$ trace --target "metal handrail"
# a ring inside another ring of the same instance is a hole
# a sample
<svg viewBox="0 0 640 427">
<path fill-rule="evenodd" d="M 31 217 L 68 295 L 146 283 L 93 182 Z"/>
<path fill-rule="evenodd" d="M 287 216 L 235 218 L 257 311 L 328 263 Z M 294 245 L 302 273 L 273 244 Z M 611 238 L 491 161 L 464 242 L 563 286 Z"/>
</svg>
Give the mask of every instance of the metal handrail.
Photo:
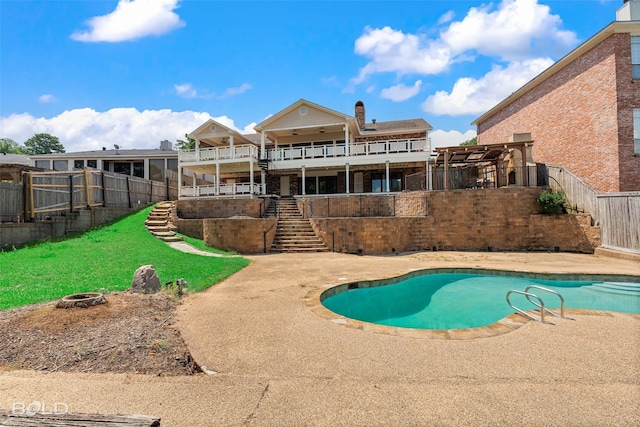
<svg viewBox="0 0 640 427">
<path fill-rule="evenodd" d="M 527 296 L 527 299 L 533 304 L 546 311 L 552 315 L 558 317 L 565 318 L 564 312 L 565 307 L 565 303 L 564 299 L 561 294 L 551 289 L 547 288 L 537 285 L 530 285 L 525 290 L 526 293 L 532 288 L 538 289 L 547 292 L 557 295 L 561 301 L 561 311 L 560 315 L 548 309 L 543 309 L 545 308 L 539 306 Z"/>
<path fill-rule="evenodd" d="M 514 290 L 510 290 L 512 291 L 507 292 L 506 297 L 507 302 L 510 306 L 512 308 L 530 320 L 539 321 L 542 323 L 545 323 L 544 314 L 545 312 L 544 303 L 541 298 L 534 294 L 529 293 L 524 291 Z M 539 320 L 512 304 L 510 300 L 510 296 L 513 292 L 518 294 L 525 295 L 531 303 L 530 297 L 536 298 L 539 301 L 540 305 L 534 304 L 541 309 L 540 314 L 540 320 Z"/>
</svg>

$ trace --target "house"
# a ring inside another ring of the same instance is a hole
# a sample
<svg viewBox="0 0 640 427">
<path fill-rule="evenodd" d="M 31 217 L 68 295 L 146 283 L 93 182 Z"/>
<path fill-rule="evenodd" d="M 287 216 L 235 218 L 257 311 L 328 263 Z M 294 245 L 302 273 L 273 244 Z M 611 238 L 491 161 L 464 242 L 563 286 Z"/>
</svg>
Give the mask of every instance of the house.
<svg viewBox="0 0 640 427">
<path fill-rule="evenodd" d="M 255 126 L 256 134 L 242 134 L 212 120 L 207 121 L 188 136 L 196 140 L 196 149 L 180 151 L 178 161 L 180 198 L 207 197 L 250 197 L 270 195 L 281 196 L 396 192 L 404 190 L 407 176 L 418 174 L 426 177 L 430 152 L 428 132 L 433 128 L 424 120 L 419 119 L 378 122 L 374 119 L 367 123 L 364 104 L 360 101 L 355 104 L 354 117 L 305 100 L 301 99 Z M 198 174 L 198 179 L 190 186 L 184 185 L 182 177 L 186 170 Z"/>
<path fill-rule="evenodd" d="M 0 153 L 0 182 L 7 181 L 5 182 L 22 183 L 22 173 L 34 171 L 41 171 L 42 169 L 34 167 L 34 163 L 28 156 L 24 155 L 5 153 Z"/>
<path fill-rule="evenodd" d="M 43 154 L 28 156 L 35 162 L 35 166 L 43 169 L 59 171 L 69 171 L 90 168 L 129 175 L 141 178 L 164 182 L 167 175 L 166 170 L 177 171 L 178 161 L 178 152 L 172 148 L 172 143 L 166 140 L 161 142 L 159 149 L 121 149 L 116 144 L 112 150 L 105 147 L 101 150 L 78 152 Z"/>
<path fill-rule="evenodd" d="M 473 122 L 478 128 L 478 145 L 499 144 L 508 141 L 511 134 L 530 134 L 533 141 L 531 145 L 531 158 L 533 162 L 561 166 L 571 172 L 599 192 L 624 192 L 640 190 L 640 0 L 629 0 L 617 12 L 617 19 Z"/>
</svg>

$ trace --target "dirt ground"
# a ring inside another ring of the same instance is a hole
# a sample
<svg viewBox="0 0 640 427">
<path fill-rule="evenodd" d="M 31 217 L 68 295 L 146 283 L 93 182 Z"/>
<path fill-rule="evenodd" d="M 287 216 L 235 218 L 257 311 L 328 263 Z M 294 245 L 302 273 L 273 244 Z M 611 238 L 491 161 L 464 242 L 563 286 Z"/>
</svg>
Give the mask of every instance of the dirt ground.
<svg viewBox="0 0 640 427">
<path fill-rule="evenodd" d="M 108 303 L 88 308 L 75 308 L 65 309 L 55 308 L 56 302 L 41 304 L 0 312 L 0 370 L 28 369 L 53 372 L 132 373 L 159 375 L 189 375 L 199 371 L 178 331 L 173 326 L 176 308 L 179 303 L 167 294 L 144 295 L 127 292 L 105 294 Z"/>
</svg>

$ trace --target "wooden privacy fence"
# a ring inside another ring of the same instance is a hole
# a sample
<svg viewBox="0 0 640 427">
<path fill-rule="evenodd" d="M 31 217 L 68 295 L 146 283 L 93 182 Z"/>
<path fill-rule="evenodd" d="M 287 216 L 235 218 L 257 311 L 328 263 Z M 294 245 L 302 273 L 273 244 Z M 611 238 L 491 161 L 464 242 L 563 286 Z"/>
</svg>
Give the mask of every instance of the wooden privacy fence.
<svg viewBox="0 0 640 427">
<path fill-rule="evenodd" d="M 22 184 L 16 184 L 8 182 L 0 182 L 0 222 L 19 222 L 20 219 L 23 213 L 23 188 Z"/>
<path fill-rule="evenodd" d="M 597 199 L 599 216 L 602 218 L 601 223 L 601 245 L 607 248 L 628 250 L 629 251 L 640 254 L 640 192 L 627 193 L 598 194 Z"/>
<path fill-rule="evenodd" d="M 65 171 L 33 172 L 25 173 L 23 177 L 24 195 L 22 210 L 26 220 L 40 219 L 47 216 L 99 206 L 104 207 L 131 208 L 138 206 L 145 206 L 151 203 L 164 200 L 171 200 L 177 198 L 177 189 L 171 186 L 168 179 L 163 182 L 148 180 L 131 176 L 109 172 L 85 169 L 77 171 Z"/>
<path fill-rule="evenodd" d="M 585 183 L 566 169 L 556 166 L 547 166 L 549 185 L 552 190 L 564 192 L 569 210 L 578 213 L 588 213 L 601 228 L 601 243 L 603 247 L 640 253 L 640 192 L 612 193 L 599 193 Z"/>
</svg>

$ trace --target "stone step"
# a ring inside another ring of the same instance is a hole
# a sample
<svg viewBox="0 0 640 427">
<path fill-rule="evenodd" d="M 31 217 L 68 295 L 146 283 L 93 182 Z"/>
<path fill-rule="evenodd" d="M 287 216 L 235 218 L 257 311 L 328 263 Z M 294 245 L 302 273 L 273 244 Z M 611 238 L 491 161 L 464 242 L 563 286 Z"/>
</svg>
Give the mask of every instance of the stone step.
<svg viewBox="0 0 640 427">
<path fill-rule="evenodd" d="M 272 245 L 272 246 L 280 248 L 322 248 L 326 246 L 320 242 L 315 243 L 311 242 L 310 243 L 302 242 L 286 242 L 284 243 L 277 243 Z"/>
<path fill-rule="evenodd" d="M 166 226 L 150 226 L 146 228 L 152 233 L 152 234 L 160 232 L 168 232 L 172 231 L 170 227 Z"/>
<path fill-rule="evenodd" d="M 328 252 L 330 251 L 326 248 L 281 248 L 273 247 L 270 249 L 274 252 L 287 253 L 305 253 L 324 252 Z"/>
<path fill-rule="evenodd" d="M 166 242 L 176 242 L 183 241 L 183 239 L 179 236 L 175 235 L 173 236 L 164 236 L 160 237 L 160 239 Z"/>
<path fill-rule="evenodd" d="M 300 245 L 317 244 L 324 245 L 324 243 L 317 238 L 311 236 L 305 239 L 297 238 L 286 238 L 288 237 L 280 238 L 275 238 L 273 244 L 283 244 Z"/>
</svg>

